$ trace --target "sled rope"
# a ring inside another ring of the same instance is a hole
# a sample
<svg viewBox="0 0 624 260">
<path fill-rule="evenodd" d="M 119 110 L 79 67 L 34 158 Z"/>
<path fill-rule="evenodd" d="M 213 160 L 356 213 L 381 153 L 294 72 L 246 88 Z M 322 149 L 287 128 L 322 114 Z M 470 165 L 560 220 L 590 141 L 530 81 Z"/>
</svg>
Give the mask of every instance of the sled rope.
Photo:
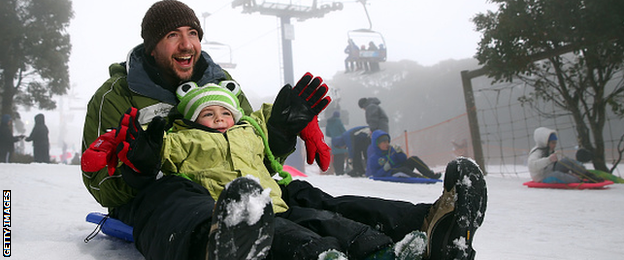
<svg viewBox="0 0 624 260">
<path fill-rule="evenodd" d="M 99 221 L 95 229 L 83 240 L 85 244 L 86 243 L 87 243 L 97 236 L 100 232 L 102 228 L 103 225 L 109 217 L 108 213 L 106 216 Z"/>
</svg>

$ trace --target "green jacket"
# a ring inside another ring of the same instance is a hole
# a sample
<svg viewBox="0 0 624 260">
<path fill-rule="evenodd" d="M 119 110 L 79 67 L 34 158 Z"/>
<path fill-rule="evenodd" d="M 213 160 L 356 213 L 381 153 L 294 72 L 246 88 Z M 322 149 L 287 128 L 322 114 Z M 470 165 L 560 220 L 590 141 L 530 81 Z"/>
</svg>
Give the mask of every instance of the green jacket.
<svg viewBox="0 0 624 260">
<path fill-rule="evenodd" d="M 178 103 L 174 91 L 177 86 L 166 86 L 159 78 L 155 68 L 146 59 L 143 46 L 139 45 L 132 50 L 126 62 L 113 64 L 109 68 L 110 77 L 96 92 L 88 103 L 83 132 L 82 148 L 83 153 L 95 139 L 110 128 L 118 127 L 120 119 L 127 109 L 131 107 L 137 108 L 140 113 L 139 122 L 144 126 L 156 116 L 167 117 L 171 109 Z M 123 205 L 133 198 L 137 191 L 127 185 L 117 171 L 112 177 L 108 175 L 106 167 L 98 172 L 83 172 L 82 176 L 84 184 L 91 195 L 104 207 L 115 207 Z M 231 76 L 224 70 L 213 62 L 208 53 L 202 52 L 202 57 L 196 66 L 196 70 L 204 71 L 193 76 L 192 80 L 201 85 L 209 83 L 217 83 L 224 80 L 230 80 Z M 238 98 L 247 115 L 252 112 L 251 106 L 242 91 Z"/>
<path fill-rule="evenodd" d="M 240 122 L 223 133 L 207 128 L 193 122 L 181 119 L 175 120 L 173 127 L 167 135 L 163 147 L 162 154 L 163 164 L 160 170 L 165 174 L 171 174 L 184 175 L 208 189 L 215 201 L 228 183 L 239 177 L 251 175 L 258 179 L 263 188 L 270 188 L 270 196 L 272 200 L 274 213 L 280 213 L 286 211 L 288 207 L 281 197 L 281 190 L 264 163 L 265 158 L 265 147 L 262 139 L 266 132 L 266 119 L 270 110 L 270 105 L 265 104 L 260 111 L 252 113 L 251 117 L 259 124 L 262 133 L 257 132 L 251 124 L 245 121 Z"/>
</svg>

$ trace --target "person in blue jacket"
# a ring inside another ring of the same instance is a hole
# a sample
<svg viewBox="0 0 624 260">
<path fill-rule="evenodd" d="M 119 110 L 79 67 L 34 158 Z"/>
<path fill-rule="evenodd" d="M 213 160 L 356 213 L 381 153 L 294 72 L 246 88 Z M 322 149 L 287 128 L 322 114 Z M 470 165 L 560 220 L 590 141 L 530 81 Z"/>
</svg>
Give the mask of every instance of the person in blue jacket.
<svg viewBox="0 0 624 260">
<path fill-rule="evenodd" d="M 341 148 L 346 148 L 348 151 L 348 155 L 352 165 L 352 170 L 346 173 L 350 176 L 355 177 L 363 177 L 366 171 L 365 167 L 367 160 L 367 148 L 371 141 L 370 134 L 371 134 L 369 126 L 358 126 L 348 130 L 339 136 L 332 138 L 332 149 Z"/>
<path fill-rule="evenodd" d="M 407 157 L 400 147 L 390 145 L 390 135 L 381 130 L 375 130 L 372 134 L 371 139 L 372 141 L 368 148 L 367 153 L 368 156 L 366 172 L 366 177 L 418 177 L 423 178 L 438 179 L 441 177 L 441 173 L 436 173 L 429 168 L 421 159 L 416 156 Z M 414 172 L 414 169 L 417 169 L 419 173 Z"/>
</svg>

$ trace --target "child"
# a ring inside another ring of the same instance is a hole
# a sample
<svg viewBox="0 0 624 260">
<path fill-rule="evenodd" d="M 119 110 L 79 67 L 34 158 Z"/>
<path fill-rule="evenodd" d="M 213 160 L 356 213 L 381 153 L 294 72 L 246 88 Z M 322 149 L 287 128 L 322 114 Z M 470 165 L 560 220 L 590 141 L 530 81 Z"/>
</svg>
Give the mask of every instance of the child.
<svg viewBox="0 0 624 260">
<path fill-rule="evenodd" d="M 273 212 L 278 213 L 283 212 L 289 209 L 281 198 L 281 190 L 264 164 L 266 150 L 263 141 L 266 129 L 264 109 L 253 113 L 251 117 L 244 116 L 246 121 L 241 121 L 243 114 L 239 106 L 238 100 L 231 92 L 216 85 L 209 85 L 201 88 L 191 81 L 179 87 L 177 93 L 180 102 L 177 108 L 184 118 L 173 121 L 173 126 L 164 142 L 162 171 L 167 174 L 179 174 L 185 176 L 207 188 L 215 200 L 223 190 L 227 183 L 239 177 L 251 175 L 258 179 L 262 187 L 271 189 L 270 196 L 273 202 Z M 250 122 L 259 122 L 257 130 Z"/>
<path fill-rule="evenodd" d="M 177 108 L 184 118 L 175 120 L 172 128 L 164 141 L 161 170 L 166 174 L 174 174 L 185 176 L 207 188 L 213 198 L 217 199 L 229 182 L 238 178 L 251 175 L 260 180 L 261 187 L 269 190 L 275 216 L 274 224 L 275 232 L 269 257 L 277 259 L 319 259 L 319 255 L 327 251 L 340 255 L 345 252 L 355 259 L 362 259 L 380 250 L 391 248 L 392 243 L 391 239 L 367 225 L 344 218 L 333 212 L 295 206 L 289 208 L 282 198 L 280 188 L 265 165 L 266 161 L 276 171 L 281 171 L 281 165 L 275 161 L 269 150 L 266 139 L 266 119 L 269 109 L 268 105 L 248 116 L 244 116 L 239 107 L 237 98 L 229 91 L 218 86 L 210 85 L 199 87 L 191 82 L 179 87 L 177 93 L 180 102 Z M 281 177 L 290 177 L 285 173 L 281 173 Z M 319 227 L 318 219 L 324 222 Z M 332 228 L 320 227 L 324 225 Z"/>
<path fill-rule="evenodd" d="M 545 127 L 539 127 L 534 132 L 534 139 L 537 145 L 531 149 L 528 159 L 528 167 L 533 181 L 547 183 L 578 183 L 586 178 L 591 182 L 598 182 L 603 181 L 585 169 L 583 165 L 576 161 L 566 157 L 559 159 L 555 150 L 558 138 L 556 131 Z"/>
<path fill-rule="evenodd" d="M 400 177 L 423 177 L 433 179 L 439 179 L 442 175 L 439 173 L 434 173 L 421 159 L 416 156 L 412 156 L 408 158 L 406 154 L 398 147 L 394 147 L 390 145 L 390 136 L 385 132 L 381 130 L 377 130 L 372 133 L 371 141 L 372 141 L 368 148 L 368 157 L 366 173 L 367 176 L 382 177 L 387 177 L 391 176 Z M 418 170 L 420 174 L 414 172 L 414 168 Z"/>
</svg>

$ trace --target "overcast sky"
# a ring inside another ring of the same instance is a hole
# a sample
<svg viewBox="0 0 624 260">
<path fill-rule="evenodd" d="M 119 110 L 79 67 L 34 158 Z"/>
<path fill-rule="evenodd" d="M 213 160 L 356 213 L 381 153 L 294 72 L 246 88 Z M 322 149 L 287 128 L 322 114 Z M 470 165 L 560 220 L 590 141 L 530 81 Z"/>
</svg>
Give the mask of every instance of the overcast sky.
<svg viewBox="0 0 624 260">
<path fill-rule="evenodd" d="M 124 61 L 130 49 L 142 42 L 140 35 L 140 25 L 145 12 L 156 1 L 110 0 L 73 0 L 74 17 L 69 28 L 72 44 L 72 52 L 69 65 L 72 88 L 69 97 L 58 98 L 57 111 L 42 111 L 35 108 L 21 111 L 27 135 L 32 130 L 32 119 L 36 113 L 44 113 L 50 132 L 50 140 L 55 155 L 65 141 L 70 149 L 80 149 L 79 145 L 86 104 L 94 92 L 109 77 L 108 68 L 111 63 Z M 469 58 L 474 56 L 480 37 L 470 20 L 477 13 L 495 9 L 483 0 L 369 0 L 367 7 L 374 30 L 383 34 L 388 50 L 388 61 L 412 60 L 428 67 L 444 60 Z M 228 44 L 233 50 L 233 61 L 238 67 L 229 71 L 241 85 L 248 96 L 273 97 L 281 89 L 283 77 L 280 72 L 279 37 L 279 21 L 276 17 L 257 14 L 242 14 L 242 6 L 233 10 L 229 0 L 183 0 L 193 9 L 203 24 L 203 12 L 211 14 L 206 20 L 204 39 Z M 329 80 L 338 72 L 343 73 L 347 31 L 370 27 L 363 8 L 359 2 L 352 0 L 344 3 L 343 10 L 330 13 L 323 18 L 317 18 L 299 22 L 292 18 L 296 38 L 293 42 L 294 75 L 295 81 L 307 71 Z M 26 144 L 26 151 L 30 150 L 32 145 Z M 293 3 L 310 1 L 291 0 Z M 318 1 L 322 4 L 331 2 Z"/>
<path fill-rule="evenodd" d="M 483 0 L 369 0 L 367 6 L 372 23 L 372 29 L 379 32 L 384 36 L 388 50 L 388 61 L 412 60 L 424 65 L 432 65 L 444 60 L 469 58 L 474 55 L 480 34 L 474 31 L 474 26 L 469 20 L 477 13 L 493 10 L 494 6 Z M 140 25 L 145 12 L 156 1 L 109 0 L 105 1 L 73 0 L 74 15 L 69 30 L 73 46 L 70 62 L 70 74 L 72 85 L 79 96 L 86 99 L 108 78 L 108 67 L 111 63 L 123 61 L 131 48 L 142 42 L 140 35 Z M 229 0 L 184 0 L 186 4 L 193 8 L 203 24 L 203 12 L 212 14 L 205 19 L 204 38 L 229 45 L 232 50 L 232 60 L 238 66 L 230 71 L 246 92 L 254 92 L 261 97 L 275 95 L 281 86 L 283 77 L 280 72 L 279 35 L 279 19 L 273 16 L 262 15 L 258 13 L 242 14 L 242 7 L 232 8 Z M 296 81 L 306 70 L 330 80 L 337 71 L 344 70 L 345 49 L 348 30 L 370 27 L 361 3 L 353 1 L 344 1 L 344 10 L 331 12 L 323 18 L 308 19 L 302 22 L 292 19 L 296 36 L 293 42 L 294 76 Z M 330 3 L 330 1 L 319 1 L 319 3 Z M 293 0 L 293 3 L 306 2 Z"/>
</svg>

